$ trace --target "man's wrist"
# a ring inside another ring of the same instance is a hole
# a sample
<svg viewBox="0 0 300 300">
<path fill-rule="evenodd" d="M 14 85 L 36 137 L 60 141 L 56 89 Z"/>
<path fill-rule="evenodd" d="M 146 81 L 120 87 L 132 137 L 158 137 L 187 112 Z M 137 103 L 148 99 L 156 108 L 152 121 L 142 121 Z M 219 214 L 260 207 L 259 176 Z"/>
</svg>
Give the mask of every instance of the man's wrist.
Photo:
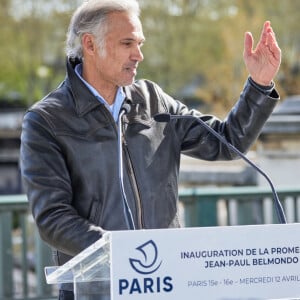
<svg viewBox="0 0 300 300">
<path fill-rule="evenodd" d="M 272 81 L 271 85 L 266 86 L 256 83 L 251 77 L 250 75 L 248 79 L 250 83 L 250 84 L 256 88 L 263 93 L 267 95 L 270 95 L 272 91 L 273 91 L 275 87 L 275 83 L 273 82 Z"/>
</svg>

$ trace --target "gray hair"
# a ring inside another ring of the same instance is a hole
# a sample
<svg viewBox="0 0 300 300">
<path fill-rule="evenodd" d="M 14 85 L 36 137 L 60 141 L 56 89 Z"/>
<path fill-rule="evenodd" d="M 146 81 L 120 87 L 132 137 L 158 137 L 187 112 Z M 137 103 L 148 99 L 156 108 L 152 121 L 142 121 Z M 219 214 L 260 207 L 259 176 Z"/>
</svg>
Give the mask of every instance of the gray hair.
<svg viewBox="0 0 300 300">
<path fill-rule="evenodd" d="M 108 30 L 107 25 L 107 16 L 113 12 L 126 12 L 135 15 L 139 17 L 140 13 L 139 3 L 135 0 L 87 0 L 80 6 L 79 6 L 72 16 L 67 34 L 66 49 L 66 54 L 68 58 L 76 58 L 83 59 L 82 42 L 82 37 L 85 33 L 89 33 L 95 36 L 97 45 L 100 50 L 102 55 L 105 55 L 105 36 Z"/>
</svg>

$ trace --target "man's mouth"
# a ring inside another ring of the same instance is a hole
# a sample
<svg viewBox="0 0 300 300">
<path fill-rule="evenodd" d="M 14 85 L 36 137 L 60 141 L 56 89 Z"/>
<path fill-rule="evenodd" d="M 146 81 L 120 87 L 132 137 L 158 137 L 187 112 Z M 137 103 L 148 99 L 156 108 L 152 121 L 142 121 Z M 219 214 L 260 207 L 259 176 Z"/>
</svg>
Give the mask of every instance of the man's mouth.
<svg viewBox="0 0 300 300">
<path fill-rule="evenodd" d="M 135 74 L 137 73 L 137 65 L 133 65 L 135 66 L 129 66 L 125 67 L 125 70 L 129 72 L 131 72 Z"/>
</svg>

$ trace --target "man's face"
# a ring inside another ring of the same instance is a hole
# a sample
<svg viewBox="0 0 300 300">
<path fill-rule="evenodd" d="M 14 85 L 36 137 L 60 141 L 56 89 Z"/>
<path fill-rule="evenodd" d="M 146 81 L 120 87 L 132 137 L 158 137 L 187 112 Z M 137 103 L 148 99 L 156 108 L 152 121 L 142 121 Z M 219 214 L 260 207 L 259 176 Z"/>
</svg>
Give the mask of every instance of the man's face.
<svg viewBox="0 0 300 300">
<path fill-rule="evenodd" d="M 124 86 L 132 84 L 135 78 L 137 71 L 138 63 L 143 60 L 143 55 L 141 51 L 141 47 L 145 39 L 143 33 L 140 21 L 136 16 L 129 15 L 125 13 L 116 12 L 108 15 L 108 30 L 105 39 L 105 52 L 104 56 L 99 49 L 98 54 L 95 61 L 98 80 L 104 81 L 101 83 L 112 84 L 115 86 Z"/>
</svg>

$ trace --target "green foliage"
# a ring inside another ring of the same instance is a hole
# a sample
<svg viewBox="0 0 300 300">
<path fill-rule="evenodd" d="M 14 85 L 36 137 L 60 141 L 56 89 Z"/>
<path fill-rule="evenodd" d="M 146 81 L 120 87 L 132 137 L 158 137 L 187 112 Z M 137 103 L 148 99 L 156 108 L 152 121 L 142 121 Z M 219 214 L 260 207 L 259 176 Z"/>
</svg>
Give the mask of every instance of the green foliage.
<svg viewBox="0 0 300 300">
<path fill-rule="evenodd" d="M 258 41 L 263 24 L 265 20 L 270 20 L 276 33 L 279 44 L 282 50 L 282 65 L 281 70 L 276 79 L 277 87 L 280 91 L 282 96 L 300 93 L 299 76 L 299 58 L 300 44 L 299 33 L 297 29 L 300 11 L 300 1 L 289 0 L 285 1 L 275 0 L 258 1 L 238 0 L 173 0 L 167 1 L 153 0 L 145 0 L 141 2 L 144 8 L 142 17 L 147 41 L 144 48 L 145 60 L 142 64 L 142 77 L 148 77 L 160 83 L 169 92 L 173 94 L 200 73 L 206 78 L 205 83 L 195 90 L 196 96 L 208 103 L 222 114 L 226 112 L 233 104 L 238 96 L 248 75 L 242 56 L 243 50 L 244 32 L 249 31 L 253 33 L 256 42 Z"/>
<path fill-rule="evenodd" d="M 59 13 L 54 9 L 48 12 L 45 18 L 45 11 L 42 9 L 47 1 L 15 1 L 11 0 L 1 7 L 2 14 L 0 32 L 5 42 L 1 44 L 0 51 L 1 60 L 0 61 L 0 98 L 6 98 L 12 91 L 22 95 L 25 100 L 25 105 L 29 105 L 38 100 L 56 84 L 63 78 L 64 70 L 63 40 L 65 35 L 66 25 L 69 21 L 65 11 Z M 49 72 L 40 72 L 41 68 L 47 69 Z M 57 61 L 60 62 L 58 67 Z"/>
<path fill-rule="evenodd" d="M 253 0 L 139 0 L 142 10 L 142 19 L 144 31 L 147 40 L 143 49 L 145 60 L 140 66 L 138 76 L 156 81 L 169 93 L 175 96 L 179 95 L 180 89 L 200 76 L 204 79 L 195 88 L 193 97 L 208 103 L 222 114 L 231 106 L 236 99 L 248 75 L 244 65 L 242 56 L 244 32 L 251 31 L 257 41 L 261 32 L 263 21 L 270 19 L 282 51 L 282 65 L 276 81 L 278 88 L 283 96 L 291 94 L 300 94 L 300 70 L 299 59 L 300 45 L 299 28 L 300 1 L 290 0 Z M 0 32 L 2 42 L 0 48 L 0 99 L 14 91 L 23 96 L 27 106 L 38 100 L 55 87 L 65 76 L 65 61 L 64 46 L 65 36 L 71 13 L 83 0 L 2 0 L 0 10 Z"/>
</svg>

